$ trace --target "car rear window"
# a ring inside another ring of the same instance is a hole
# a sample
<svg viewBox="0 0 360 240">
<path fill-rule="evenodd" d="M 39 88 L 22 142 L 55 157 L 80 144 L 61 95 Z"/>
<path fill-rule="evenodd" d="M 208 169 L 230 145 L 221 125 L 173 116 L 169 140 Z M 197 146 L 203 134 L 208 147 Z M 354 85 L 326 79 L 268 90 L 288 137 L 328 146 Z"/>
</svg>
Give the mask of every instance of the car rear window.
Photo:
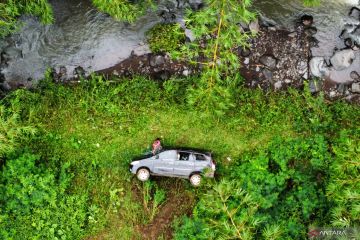
<svg viewBox="0 0 360 240">
<path fill-rule="evenodd" d="M 207 160 L 205 156 L 201 154 L 195 154 L 196 160 L 199 161 L 206 161 Z"/>
</svg>

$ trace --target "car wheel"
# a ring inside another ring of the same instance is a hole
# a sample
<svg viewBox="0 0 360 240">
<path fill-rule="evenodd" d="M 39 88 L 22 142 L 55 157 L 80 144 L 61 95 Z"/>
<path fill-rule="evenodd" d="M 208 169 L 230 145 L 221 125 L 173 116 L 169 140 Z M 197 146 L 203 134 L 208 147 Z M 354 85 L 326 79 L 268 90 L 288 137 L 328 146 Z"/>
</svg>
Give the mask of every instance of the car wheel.
<svg viewBox="0 0 360 240">
<path fill-rule="evenodd" d="M 138 170 L 137 173 L 137 177 L 140 181 L 144 181 L 143 182 L 148 180 L 150 176 L 150 174 L 149 170 L 145 168 L 142 168 Z"/>
<path fill-rule="evenodd" d="M 201 175 L 199 174 L 194 174 L 192 175 L 191 175 L 190 179 L 190 183 L 194 186 L 196 186 L 194 187 L 200 186 L 201 182 Z"/>
</svg>

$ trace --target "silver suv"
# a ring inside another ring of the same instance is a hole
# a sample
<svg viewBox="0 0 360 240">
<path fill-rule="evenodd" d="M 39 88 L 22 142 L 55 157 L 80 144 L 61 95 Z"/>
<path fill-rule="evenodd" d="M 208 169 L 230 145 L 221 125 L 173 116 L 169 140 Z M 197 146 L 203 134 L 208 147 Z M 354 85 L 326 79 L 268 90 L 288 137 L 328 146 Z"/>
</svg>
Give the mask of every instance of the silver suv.
<svg viewBox="0 0 360 240">
<path fill-rule="evenodd" d="M 202 176 L 213 178 L 216 167 L 210 153 L 201 152 L 193 150 L 171 149 L 169 150 L 165 150 L 155 155 L 147 155 L 138 160 L 131 162 L 130 167 L 130 171 L 135 174 L 140 181 L 147 181 L 151 175 L 174 177 L 188 178 L 193 186 L 200 186 Z"/>
</svg>

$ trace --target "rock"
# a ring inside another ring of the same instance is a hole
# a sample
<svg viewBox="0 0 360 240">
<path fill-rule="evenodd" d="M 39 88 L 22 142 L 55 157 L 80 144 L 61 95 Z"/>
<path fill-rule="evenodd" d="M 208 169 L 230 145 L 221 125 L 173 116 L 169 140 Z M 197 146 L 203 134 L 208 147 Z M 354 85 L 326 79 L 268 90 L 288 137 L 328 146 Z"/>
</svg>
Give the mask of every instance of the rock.
<svg viewBox="0 0 360 240">
<path fill-rule="evenodd" d="M 188 41 L 191 42 L 195 41 L 196 39 L 193 33 L 190 29 L 185 29 L 185 36 Z"/>
<path fill-rule="evenodd" d="M 244 62 L 243 63 L 247 65 L 249 64 L 250 60 L 249 58 L 245 58 Z"/>
<path fill-rule="evenodd" d="M 273 20 L 265 16 L 260 13 L 259 14 L 259 19 L 260 25 L 268 28 L 275 28 L 276 30 L 277 23 Z"/>
<path fill-rule="evenodd" d="M 352 7 L 349 13 L 349 16 L 357 20 L 360 20 L 360 9 L 356 7 Z"/>
<path fill-rule="evenodd" d="M 350 36 L 349 32 L 345 29 L 343 30 L 342 31 L 339 36 L 339 38 L 344 39 L 346 39 L 350 37 Z"/>
<path fill-rule="evenodd" d="M 191 71 L 190 73 L 190 70 L 186 69 L 184 69 L 182 73 L 182 75 L 186 77 L 190 75 Z"/>
<path fill-rule="evenodd" d="M 133 51 L 133 55 L 140 56 L 151 53 L 151 51 L 148 45 L 146 44 L 138 44 L 140 45 L 136 47 Z"/>
<path fill-rule="evenodd" d="M 298 71 L 300 75 L 305 75 L 303 74 L 307 73 L 308 69 L 308 66 L 306 61 L 299 61 L 297 64 L 297 71 Z"/>
<path fill-rule="evenodd" d="M 317 33 L 317 29 L 314 27 L 309 27 L 308 29 L 307 27 L 304 31 L 304 33 L 308 36 L 312 36 L 316 34 Z"/>
<path fill-rule="evenodd" d="M 355 58 L 355 55 L 353 50 L 351 49 L 347 49 L 345 50 L 339 51 L 334 54 L 331 58 L 330 60 L 335 70 L 340 71 L 345 69 L 351 66 L 352 63 Z"/>
<path fill-rule="evenodd" d="M 277 60 L 274 56 L 266 54 L 262 56 L 261 56 L 259 60 L 260 63 L 271 69 L 275 69 L 277 64 Z"/>
<path fill-rule="evenodd" d="M 266 69 L 262 69 L 264 70 L 262 72 L 266 79 L 270 81 L 272 79 L 273 75 L 273 74 L 270 70 Z"/>
<path fill-rule="evenodd" d="M 191 8 L 193 11 L 197 11 L 204 7 L 204 4 L 202 0 L 188 0 L 188 3 Z"/>
<path fill-rule="evenodd" d="M 360 80 L 360 76 L 358 72 L 354 71 L 353 70 L 350 74 L 351 79 L 353 79 L 355 81 L 359 81 Z"/>
<path fill-rule="evenodd" d="M 360 93 L 360 83 L 353 83 L 351 86 L 351 92 L 356 93 Z"/>
<path fill-rule="evenodd" d="M 293 38 L 297 36 L 297 32 L 293 32 L 289 34 L 288 33 L 288 37 Z"/>
<path fill-rule="evenodd" d="M 353 44 L 353 42 L 351 38 L 348 38 L 344 40 L 344 43 L 346 47 L 351 48 L 352 48 Z"/>
<path fill-rule="evenodd" d="M 258 33 L 260 31 L 260 27 L 258 19 L 255 20 L 250 22 L 249 27 L 250 31 L 253 33 Z"/>
<path fill-rule="evenodd" d="M 329 93 L 329 97 L 332 98 L 333 98 L 337 95 L 336 92 L 337 91 L 330 91 Z"/>
<path fill-rule="evenodd" d="M 301 18 L 301 23 L 305 26 L 311 26 L 313 22 L 313 17 L 310 15 L 303 15 Z"/>
<path fill-rule="evenodd" d="M 322 77 L 326 74 L 325 73 L 329 71 L 329 70 L 326 65 L 325 60 L 323 57 L 315 57 L 311 59 L 309 64 L 310 68 L 310 70 L 311 74 L 315 77 Z"/>
<path fill-rule="evenodd" d="M 280 90 L 282 86 L 282 82 L 281 81 L 277 81 L 274 85 L 275 90 Z"/>
<path fill-rule="evenodd" d="M 159 55 L 154 55 L 156 56 L 152 56 L 150 59 L 150 66 L 155 67 L 161 65 L 163 65 L 165 62 L 165 58 L 163 56 Z"/>
<path fill-rule="evenodd" d="M 241 55 L 242 57 L 246 57 L 250 56 L 251 52 L 249 48 L 245 48 L 241 49 Z"/>
<path fill-rule="evenodd" d="M 74 69 L 74 73 L 75 77 L 84 77 L 85 75 L 85 70 L 80 66 L 79 66 Z"/>
</svg>

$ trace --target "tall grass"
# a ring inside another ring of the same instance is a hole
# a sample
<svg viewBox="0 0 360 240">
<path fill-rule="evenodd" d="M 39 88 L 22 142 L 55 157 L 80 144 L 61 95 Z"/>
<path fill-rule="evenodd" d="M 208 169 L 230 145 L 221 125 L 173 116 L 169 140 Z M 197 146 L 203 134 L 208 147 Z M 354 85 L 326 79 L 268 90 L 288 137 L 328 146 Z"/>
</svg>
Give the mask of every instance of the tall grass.
<svg viewBox="0 0 360 240">
<path fill-rule="evenodd" d="M 17 20 L 19 16 L 23 14 L 27 14 L 39 17 L 40 21 L 45 24 L 49 24 L 53 22 L 53 12 L 51 7 L 47 0 L 7 0 L 4 2 L 0 2 L 0 38 L 6 36 L 11 33 L 17 30 L 19 26 L 19 24 Z"/>
</svg>

